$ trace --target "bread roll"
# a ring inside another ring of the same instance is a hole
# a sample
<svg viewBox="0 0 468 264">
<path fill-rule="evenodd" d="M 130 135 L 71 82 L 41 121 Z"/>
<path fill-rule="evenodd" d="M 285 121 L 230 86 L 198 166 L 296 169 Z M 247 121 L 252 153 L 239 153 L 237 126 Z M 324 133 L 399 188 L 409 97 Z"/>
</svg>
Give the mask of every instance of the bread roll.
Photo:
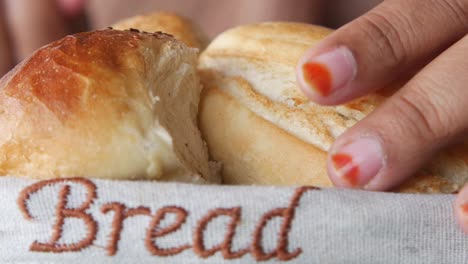
<svg viewBox="0 0 468 264">
<path fill-rule="evenodd" d="M 196 71 L 197 49 L 188 48 L 168 35 L 159 33 L 152 34 L 135 31 L 105 30 L 68 36 L 40 49 L 0 80 L 0 175 L 22 176 L 42 179 L 46 178 L 75 176 L 120 179 L 154 179 L 196 182 L 219 182 L 214 166 L 210 167 L 207 150 L 196 123 L 201 86 Z"/>
<path fill-rule="evenodd" d="M 238 27 L 222 34 L 211 43 L 200 57 L 200 68 L 205 88 L 203 93 L 199 118 L 200 128 L 213 159 L 223 162 L 223 182 L 230 184 L 303 185 L 332 186 L 326 172 L 326 163 L 327 151 L 337 137 L 371 112 L 392 93 L 392 89 L 387 89 L 388 94 L 373 94 L 344 105 L 333 107 L 320 106 L 308 100 L 298 88 L 295 75 L 295 68 L 299 59 L 305 51 L 332 32 L 328 29 L 310 25 L 294 23 L 265 23 Z M 468 148 L 462 145 L 443 152 L 408 182 L 396 190 L 403 192 L 440 192 L 449 193 L 459 190 L 468 179 Z"/>
<path fill-rule="evenodd" d="M 191 47 L 202 50 L 208 45 L 208 38 L 196 24 L 186 18 L 170 12 L 157 12 L 146 15 L 141 15 L 125 19 L 116 23 L 112 26 L 113 28 L 123 30 L 132 28 L 148 32 L 154 32 L 161 31 L 173 35 L 178 40 Z"/>
</svg>

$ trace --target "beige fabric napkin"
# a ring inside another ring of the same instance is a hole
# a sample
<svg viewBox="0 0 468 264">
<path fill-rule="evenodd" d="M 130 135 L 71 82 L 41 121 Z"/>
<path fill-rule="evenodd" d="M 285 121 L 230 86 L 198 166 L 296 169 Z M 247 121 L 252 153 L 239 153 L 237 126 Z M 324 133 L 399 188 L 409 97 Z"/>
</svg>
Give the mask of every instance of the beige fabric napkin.
<svg viewBox="0 0 468 264">
<path fill-rule="evenodd" d="M 226 263 L 462 263 L 468 263 L 468 238 L 458 230 L 452 212 L 453 195 L 418 195 L 378 193 L 345 190 L 301 188 L 203 186 L 148 182 L 133 182 L 77 179 L 48 181 L 42 182 L 5 177 L 1 179 L 0 190 L 2 210 L 0 218 L 0 263 Z"/>
</svg>

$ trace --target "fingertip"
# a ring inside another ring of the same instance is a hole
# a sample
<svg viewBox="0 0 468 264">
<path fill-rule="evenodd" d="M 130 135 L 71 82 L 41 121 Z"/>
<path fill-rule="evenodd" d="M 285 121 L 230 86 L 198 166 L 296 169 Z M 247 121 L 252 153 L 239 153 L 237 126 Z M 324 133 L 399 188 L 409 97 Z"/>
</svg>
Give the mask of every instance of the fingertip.
<svg viewBox="0 0 468 264">
<path fill-rule="evenodd" d="M 459 226 L 464 233 L 468 235 L 468 185 L 465 185 L 462 189 L 457 196 L 457 198 L 455 199 L 453 207 L 456 219 Z"/>
</svg>

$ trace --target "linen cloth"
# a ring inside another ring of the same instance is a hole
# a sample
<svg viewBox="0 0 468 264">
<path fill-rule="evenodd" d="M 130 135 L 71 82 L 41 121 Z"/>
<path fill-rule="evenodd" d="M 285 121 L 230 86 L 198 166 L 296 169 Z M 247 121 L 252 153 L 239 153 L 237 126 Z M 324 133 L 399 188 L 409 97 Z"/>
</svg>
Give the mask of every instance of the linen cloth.
<svg viewBox="0 0 468 264">
<path fill-rule="evenodd" d="M 0 191 L 2 210 L 0 217 L 0 263 L 235 263 L 446 263 L 468 263 L 468 238 L 457 227 L 452 210 L 455 195 L 421 195 L 382 193 L 347 190 L 290 187 L 218 186 L 165 183 L 75 179 L 47 181 L 43 182 L 9 177 L 1 178 Z"/>
</svg>

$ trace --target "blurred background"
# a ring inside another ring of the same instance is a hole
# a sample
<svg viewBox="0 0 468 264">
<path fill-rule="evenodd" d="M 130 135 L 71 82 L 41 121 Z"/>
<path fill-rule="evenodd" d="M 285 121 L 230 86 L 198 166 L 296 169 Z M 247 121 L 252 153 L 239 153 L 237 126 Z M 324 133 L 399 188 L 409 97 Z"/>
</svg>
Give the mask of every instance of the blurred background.
<svg viewBox="0 0 468 264">
<path fill-rule="evenodd" d="M 36 49 L 68 34 L 95 29 L 105 28 L 121 19 L 136 15 L 159 11 L 172 11 L 187 17 L 198 23 L 208 36 L 212 37 L 229 28 L 242 24 L 265 21 L 293 21 L 317 24 L 333 28 L 337 28 L 361 15 L 383 0 L 139 0 L 135 1 L 125 0 L 0 0 L 0 77 L 4 74 L 21 60 L 28 56 Z"/>
</svg>

